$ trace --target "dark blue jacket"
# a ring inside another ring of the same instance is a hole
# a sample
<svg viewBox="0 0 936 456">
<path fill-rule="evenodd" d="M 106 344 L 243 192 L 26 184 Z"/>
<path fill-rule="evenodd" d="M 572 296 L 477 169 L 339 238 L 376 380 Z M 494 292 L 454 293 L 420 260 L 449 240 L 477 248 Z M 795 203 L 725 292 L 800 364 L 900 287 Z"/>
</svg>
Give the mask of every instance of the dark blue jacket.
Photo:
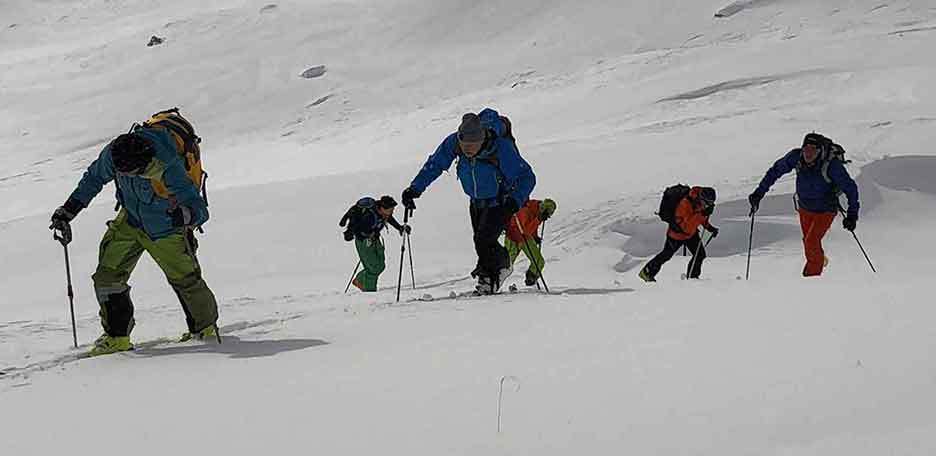
<svg viewBox="0 0 936 456">
<path fill-rule="evenodd" d="M 822 173 L 822 161 L 818 160 L 811 165 L 801 164 L 802 156 L 802 149 L 794 149 L 776 162 L 767 172 L 754 193 L 762 198 L 779 178 L 793 170 L 797 170 L 796 187 L 797 202 L 803 209 L 813 212 L 837 212 L 838 196 L 836 189 L 845 194 L 848 202 L 847 215 L 857 219 L 860 206 L 858 188 L 856 183 L 850 176 L 840 160 L 831 160 L 828 167 L 828 176 L 832 183 L 827 182 Z"/>
<path fill-rule="evenodd" d="M 522 207 L 527 201 L 535 186 L 536 178 L 530 166 L 520 155 L 513 141 L 504 137 L 504 127 L 497 112 L 491 109 L 486 109 L 479 114 L 482 124 L 493 132 L 477 156 L 470 159 L 463 155 L 459 147 L 456 133 L 449 135 L 429 158 L 412 182 L 410 187 L 419 192 L 423 191 L 458 159 L 457 168 L 457 176 L 466 195 L 470 197 L 473 205 L 480 207 L 489 207 L 501 205 L 506 197 L 512 197 L 517 203 L 518 207 Z"/>
<path fill-rule="evenodd" d="M 161 239 L 182 230 L 172 224 L 172 220 L 168 212 L 171 206 L 169 199 L 162 198 L 154 192 L 151 182 L 148 178 L 139 176 L 117 175 L 111 154 L 111 146 L 109 143 L 102 151 L 97 159 L 90 164 L 70 198 L 86 207 L 101 191 L 106 184 L 116 179 L 118 191 L 118 198 L 128 215 L 128 222 L 133 226 L 142 230 L 153 240 Z M 154 162 L 163 170 L 161 179 L 178 204 L 190 207 L 193 217 L 193 224 L 197 226 L 206 222 L 209 217 L 206 203 L 185 170 L 182 157 L 177 153 L 175 142 L 164 129 L 137 129 L 134 133 L 153 143 L 155 151 Z"/>
<path fill-rule="evenodd" d="M 377 208 L 376 199 L 369 197 L 364 197 L 351 207 L 342 218 L 339 225 L 343 227 L 347 224 L 347 230 L 351 232 L 356 239 L 364 240 L 378 237 L 380 232 L 384 230 L 387 224 L 391 225 L 398 231 L 404 229 L 393 216 L 386 220 L 377 212 Z"/>
</svg>

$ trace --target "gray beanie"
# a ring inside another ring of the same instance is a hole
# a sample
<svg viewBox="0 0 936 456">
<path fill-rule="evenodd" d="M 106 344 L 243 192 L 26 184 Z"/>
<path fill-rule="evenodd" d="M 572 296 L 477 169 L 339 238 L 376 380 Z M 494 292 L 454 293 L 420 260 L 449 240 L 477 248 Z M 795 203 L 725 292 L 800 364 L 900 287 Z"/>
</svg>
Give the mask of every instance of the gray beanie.
<svg viewBox="0 0 936 456">
<path fill-rule="evenodd" d="M 478 115 L 473 113 L 468 113 L 463 116 L 462 121 L 458 129 L 458 141 L 473 143 L 482 142 L 485 138 L 485 133 Z"/>
</svg>

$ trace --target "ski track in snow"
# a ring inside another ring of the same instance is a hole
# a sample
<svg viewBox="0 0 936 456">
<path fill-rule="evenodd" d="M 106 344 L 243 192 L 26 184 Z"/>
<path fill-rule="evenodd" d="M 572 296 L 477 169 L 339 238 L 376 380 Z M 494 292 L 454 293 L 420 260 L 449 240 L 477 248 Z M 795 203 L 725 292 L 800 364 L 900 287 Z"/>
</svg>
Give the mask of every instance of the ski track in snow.
<svg viewBox="0 0 936 456">
<path fill-rule="evenodd" d="M 165 354 L 192 351 L 209 351 L 228 354 L 233 357 L 267 356 L 260 353 L 276 354 L 276 351 L 264 350 L 258 347 L 280 344 L 278 341 L 250 341 L 242 340 L 235 335 L 240 332 L 248 331 L 252 337 L 270 333 L 270 328 L 281 326 L 292 320 L 303 318 L 301 314 L 250 322 L 239 322 L 223 325 L 220 328 L 223 340 L 230 339 L 233 343 L 228 346 L 223 343 L 219 346 L 208 344 L 183 344 L 175 350 L 164 350 L 157 348 L 163 345 L 173 345 L 178 338 L 166 337 L 134 343 L 135 350 L 126 354 L 128 356 L 132 355 L 153 356 L 160 353 Z M 67 353 L 51 359 L 40 361 L 17 367 L 11 366 L 0 368 L 5 380 L 21 381 L 32 374 L 84 359 L 82 354 L 91 348 L 91 345 L 80 345 L 77 353 Z M 328 342 L 313 340 L 306 345 L 301 339 L 296 341 L 279 341 L 288 344 L 295 344 L 305 347 L 325 344 Z M 26 325 L 21 328 L 36 332 L 35 325 Z M 53 328 L 57 331 L 66 331 L 70 334 L 70 328 Z"/>
</svg>

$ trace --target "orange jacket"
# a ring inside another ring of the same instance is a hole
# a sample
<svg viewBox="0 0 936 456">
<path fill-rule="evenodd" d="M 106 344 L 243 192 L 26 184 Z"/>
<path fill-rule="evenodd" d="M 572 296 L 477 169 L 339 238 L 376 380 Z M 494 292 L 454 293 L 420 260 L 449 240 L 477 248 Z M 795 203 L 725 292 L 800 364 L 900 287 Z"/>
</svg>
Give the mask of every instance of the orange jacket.
<svg viewBox="0 0 936 456">
<path fill-rule="evenodd" d="M 675 214 L 675 218 L 677 225 L 681 228 L 682 232 L 675 231 L 671 228 L 667 231 L 667 235 L 671 238 L 677 240 L 686 240 L 692 237 L 697 231 L 700 226 L 710 227 L 708 216 L 704 214 L 702 205 L 698 201 L 698 197 L 701 187 L 693 187 L 685 198 L 678 204 Z"/>
<path fill-rule="evenodd" d="M 532 239 L 534 235 L 538 232 L 541 221 L 539 217 L 541 201 L 530 199 L 516 214 L 523 229 L 523 233 L 528 239 Z M 524 242 L 524 238 L 521 234 L 515 218 L 512 215 L 507 221 L 507 238 L 515 242 L 520 243 Z"/>
</svg>

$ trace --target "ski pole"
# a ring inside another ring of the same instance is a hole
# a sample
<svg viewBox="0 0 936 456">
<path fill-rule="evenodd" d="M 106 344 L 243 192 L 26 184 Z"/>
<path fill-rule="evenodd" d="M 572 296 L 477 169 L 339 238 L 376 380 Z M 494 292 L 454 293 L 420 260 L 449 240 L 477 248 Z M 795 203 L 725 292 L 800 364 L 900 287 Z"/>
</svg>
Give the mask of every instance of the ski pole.
<svg viewBox="0 0 936 456">
<path fill-rule="evenodd" d="M 359 268 L 361 264 L 361 261 L 359 260 L 356 265 L 349 281 L 344 292 L 345 293 L 347 293 L 353 281 L 357 274 Z"/>
<path fill-rule="evenodd" d="M 686 278 L 689 279 L 692 271 L 693 270 L 698 257 L 703 247 L 702 239 L 704 238 L 704 234 L 700 233 L 700 239 L 697 247 L 689 266 L 689 270 L 687 271 Z M 704 244 L 705 248 L 714 238 L 712 235 Z"/>
<path fill-rule="evenodd" d="M 413 255 L 412 251 L 413 251 L 411 243 L 411 235 L 408 233 L 406 233 L 406 241 L 408 245 L 409 257 L 409 262 L 411 271 L 411 275 L 412 283 L 413 290 L 416 290 L 415 280 L 415 276 L 413 262 Z"/>
<path fill-rule="evenodd" d="M 401 244 L 400 267 L 398 277 L 398 285 L 397 289 L 396 302 L 400 302 L 400 296 L 402 284 L 402 277 L 405 259 L 406 248 L 406 244 L 405 239 Z M 410 216 L 411 209 L 404 209 L 404 226 L 408 224 L 408 220 Z"/>
<path fill-rule="evenodd" d="M 876 270 L 871 261 L 869 257 L 858 238 L 856 234 L 852 231 L 852 234 L 854 238 L 865 258 L 873 272 L 876 273 Z"/>
<path fill-rule="evenodd" d="M 876 270 L 871 261 L 869 257 L 858 238 L 854 231 L 850 231 L 853 236 L 861 251 L 873 272 L 876 273 Z M 839 210 L 844 217 L 846 217 L 844 210 L 839 205 Z"/>
<path fill-rule="evenodd" d="M 535 259 L 535 257 L 529 244 L 529 239 L 525 234 L 523 228 L 521 224 L 518 216 L 514 213 L 514 219 L 523 238 L 527 249 L 527 254 L 529 255 L 530 261 L 533 265 L 539 277 L 537 281 L 542 281 L 543 287 L 548 295 L 550 293 L 549 289 L 538 263 Z"/>
<path fill-rule="evenodd" d="M 755 219 L 755 213 L 752 211 L 750 215 L 751 219 L 750 231 L 749 240 L 749 247 L 747 259 L 747 266 L 746 271 L 745 280 L 749 280 L 751 257 L 753 238 Z"/>
<path fill-rule="evenodd" d="M 69 299 L 69 304 L 74 347 L 78 349 L 76 325 L 74 306 L 74 296 L 70 268 L 70 261 L 68 248 L 68 244 L 72 239 L 70 226 L 67 225 L 61 230 L 63 234 L 59 235 L 57 230 L 53 230 L 53 238 L 61 243 L 63 247 L 65 260 L 67 283 L 67 295 Z"/>
<path fill-rule="evenodd" d="M 545 228 L 546 220 L 543 220 L 541 224 L 540 241 L 540 252 L 542 256 L 543 254 L 543 249 L 542 245 L 544 244 L 545 232 Z M 537 282 L 536 285 L 538 291 L 542 290 L 541 289 L 539 282 Z M 545 256 L 543 256 L 544 258 L 545 260 Z"/>
</svg>

